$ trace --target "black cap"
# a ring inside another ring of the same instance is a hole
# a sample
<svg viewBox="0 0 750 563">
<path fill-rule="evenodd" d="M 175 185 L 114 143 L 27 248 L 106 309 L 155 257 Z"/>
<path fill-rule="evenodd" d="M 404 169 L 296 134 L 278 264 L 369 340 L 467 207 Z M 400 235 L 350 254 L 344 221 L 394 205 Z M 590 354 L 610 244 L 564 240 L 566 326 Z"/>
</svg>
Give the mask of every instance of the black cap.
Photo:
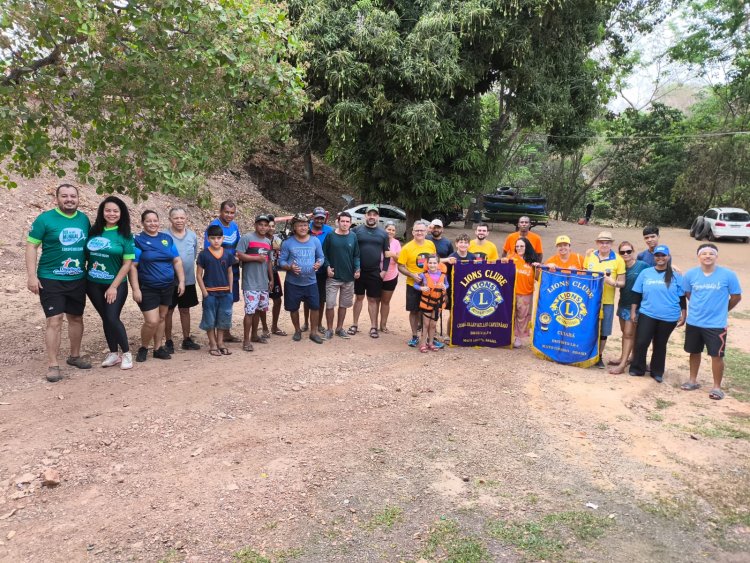
<svg viewBox="0 0 750 563">
<path fill-rule="evenodd" d="M 270 216 L 266 214 L 261 214 L 255 217 L 255 223 L 262 222 L 262 221 L 269 222 L 272 220 Z"/>
</svg>

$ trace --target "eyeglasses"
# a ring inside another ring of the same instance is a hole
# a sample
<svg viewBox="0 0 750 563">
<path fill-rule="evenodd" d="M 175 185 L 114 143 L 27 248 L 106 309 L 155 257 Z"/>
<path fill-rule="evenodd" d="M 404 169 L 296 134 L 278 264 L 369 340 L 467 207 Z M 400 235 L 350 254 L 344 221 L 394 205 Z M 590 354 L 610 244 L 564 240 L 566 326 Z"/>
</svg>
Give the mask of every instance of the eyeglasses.
<svg viewBox="0 0 750 563">
<path fill-rule="evenodd" d="M 619 251 L 619 254 L 624 256 L 625 255 L 629 255 L 633 253 L 633 250 L 631 249 L 629 250 L 623 250 Z"/>
</svg>

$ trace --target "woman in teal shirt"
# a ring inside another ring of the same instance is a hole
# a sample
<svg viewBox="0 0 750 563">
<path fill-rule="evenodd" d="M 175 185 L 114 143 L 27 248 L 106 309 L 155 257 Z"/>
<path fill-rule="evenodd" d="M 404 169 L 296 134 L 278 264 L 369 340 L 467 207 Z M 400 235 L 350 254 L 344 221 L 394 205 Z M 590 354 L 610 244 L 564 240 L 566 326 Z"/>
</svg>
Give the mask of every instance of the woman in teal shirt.
<svg viewBox="0 0 750 563">
<path fill-rule="evenodd" d="M 121 369 L 130 369 L 133 365 L 125 326 L 119 318 L 128 294 L 127 284 L 123 283 L 127 276 L 134 258 L 134 240 L 131 232 L 129 211 L 123 201 L 115 196 L 109 196 L 100 204 L 95 221 L 89 232 L 89 237 L 86 244 L 87 266 L 87 295 L 102 319 L 105 336 L 110 351 L 102 363 L 102 367 L 109 367 L 120 364 Z M 118 349 L 122 349 L 122 356 L 118 354 Z"/>
</svg>

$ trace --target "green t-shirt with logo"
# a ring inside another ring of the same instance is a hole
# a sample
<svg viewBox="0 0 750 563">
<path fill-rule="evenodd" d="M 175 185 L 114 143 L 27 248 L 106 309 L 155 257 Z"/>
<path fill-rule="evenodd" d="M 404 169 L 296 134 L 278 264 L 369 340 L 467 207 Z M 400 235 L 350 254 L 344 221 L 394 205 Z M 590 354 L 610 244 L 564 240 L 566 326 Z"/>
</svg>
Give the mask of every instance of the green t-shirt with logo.
<svg viewBox="0 0 750 563">
<path fill-rule="evenodd" d="M 126 238 L 119 233 L 118 227 L 105 227 L 103 232 L 97 236 L 89 237 L 86 243 L 87 265 L 87 281 L 109 285 L 113 282 L 122 265 L 124 260 L 131 260 L 135 259 L 134 241 L 133 237 Z"/>
<path fill-rule="evenodd" d="M 84 213 L 77 211 L 72 215 L 66 215 L 56 208 L 39 215 L 32 224 L 27 241 L 36 245 L 41 245 L 42 249 L 41 255 L 37 269 L 37 278 L 48 279 L 65 281 L 82 279 L 85 274 L 85 245 L 90 225 L 89 219 Z"/>
</svg>

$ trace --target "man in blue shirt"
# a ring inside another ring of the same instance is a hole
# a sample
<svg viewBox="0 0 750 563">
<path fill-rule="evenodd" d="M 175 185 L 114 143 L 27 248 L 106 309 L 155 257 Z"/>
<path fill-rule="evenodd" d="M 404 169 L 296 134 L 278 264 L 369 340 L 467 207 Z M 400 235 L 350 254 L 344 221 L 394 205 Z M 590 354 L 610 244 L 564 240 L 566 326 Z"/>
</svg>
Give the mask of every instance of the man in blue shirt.
<svg viewBox="0 0 750 563">
<path fill-rule="evenodd" d="M 325 261 L 320 242 L 318 238 L 310 236 L 307 218 L 304 213 L 298 213 L 293 217 L 291 226 L 293 235 L 282 243 L 279 261 L 279 268 L 287 272 L 284 283 L 284 301 L 285 309 L 290 312 L 290 316 L 295 330 L 293 337 L 293 341 L 300 341 L 302 331 L 300 326 L 299 313 L 300 303 L 305 302 L 310 308 L 310 323 L 316 328 L 319 324 L 319 312 L 320 304 L 316 279 L 316 274 Z M 309 339 L 318 344 L 323 342 L 321 336 L 315 331 L 311 331 Z"/>
<path fill-rule="evenodd" d="M 721 389 L 724 367 L 724 357 L 727 335 L 728 313 L 741 301 L 741 288 L 737 275 L 732 271 L 717 265 L 718 249 L 714 244 L 704 243 L 699 246 L 697 253 L 700 266 L 689 270 L 685 275 L 685 291 L 689 300 L 684 349 L 690 356 L 690 379 L 680 387 L 688 391 L 698 389 L 697 377 L 701 362 L 701 355 L 705 347 L 712 360 L 713 387 L 709 394 L 710 398 L 720 400 L 724 398 L 724 393 Z"/>
<path fill-rule="evenodd" d="M 431 233 L 427 236 L 427 240 L 431 240 L 435 246 L 438 256 L 441 260 L 441 262 L 446 262 L 446 260 L 454 251 L 454 247 L 450 240 L 442 236 L 444 227 L 442 221 L 439 219 L 434 219 L 430 224 L 430 229 Z"/>
</svg>

